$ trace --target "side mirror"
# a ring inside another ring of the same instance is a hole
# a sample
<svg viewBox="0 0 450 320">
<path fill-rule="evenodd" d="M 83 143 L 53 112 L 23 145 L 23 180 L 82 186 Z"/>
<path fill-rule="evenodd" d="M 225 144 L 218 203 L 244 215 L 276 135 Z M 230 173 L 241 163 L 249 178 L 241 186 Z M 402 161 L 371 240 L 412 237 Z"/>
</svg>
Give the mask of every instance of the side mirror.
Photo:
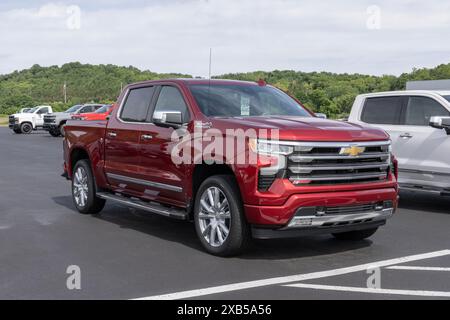
<svg viewBox="0 0 450 320">
<path fill-rule="evenodd" d="M 315 115 L 317 118 L 326 119 L 328 118 L 326 114 L 322 113 L 315 113 Z"/>
<path fill-rule="evenodd" d="M 450 136 L 450 117 L 431 117 L 429 125 L 434 128 L 439 129 L 445 129 L 448 135 L 449 134 Z"/>
<path fill-rule="evenodd" d="M 182 113 L 179 111 L 158 111 L 154 113 L 153 118 L 153 122 L 158 125 L 172 127 L 179 127 L 183 125 L 183 120 Z"/>
</svg>

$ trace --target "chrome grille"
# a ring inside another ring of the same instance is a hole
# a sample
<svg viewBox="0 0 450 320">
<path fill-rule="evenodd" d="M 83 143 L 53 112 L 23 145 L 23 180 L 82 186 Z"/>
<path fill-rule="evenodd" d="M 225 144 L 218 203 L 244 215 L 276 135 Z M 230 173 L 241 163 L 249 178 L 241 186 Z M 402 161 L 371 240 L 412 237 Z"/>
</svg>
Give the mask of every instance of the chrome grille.
<svg viewBox="0 0 450 320">
<path fill-rule="evenodd" d="M 9 123 L 10 125 L 14 125 L 15 123 L 15 117 L 13 116 L 9 116 Z"/>
<path fill-rule="evenodd" d="M 384 141 L 382 142 L 331 143 L 296 143 L 293 154 L 289 156 L 288 163 L 288 177 L 293 184 L 297 185 L 320 185 L 350 183 L 361 183 L 375 181 L 382 181 L 387 179 L 390 163 L 390 141 Z"/>
<path fill-rule="evenodd" d="M 44 116 L 44 123 L 46 124 L 50 124 L 55 123 L 56 117 L 54 116 Z"/>
</svg>

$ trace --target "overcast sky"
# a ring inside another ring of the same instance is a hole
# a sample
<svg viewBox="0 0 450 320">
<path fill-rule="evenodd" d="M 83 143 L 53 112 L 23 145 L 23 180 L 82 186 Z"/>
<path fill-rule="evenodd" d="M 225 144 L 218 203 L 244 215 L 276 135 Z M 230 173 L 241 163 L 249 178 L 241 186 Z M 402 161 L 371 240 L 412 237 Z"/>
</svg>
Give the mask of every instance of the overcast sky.
<svg viewBox="0 0 450 320">
<path fill-rule="evenodd" d="M 34 63 L 46 66 L 78 61 L 84 63 L 129 65 L 158 72 L 175 72 L 191 74 L 195 76 L 208 76 L 209 47 L 213 47 L 213 74 L 262 70 L 287 69 L 303 71 L 321 71 L 375 74 L 398 74 L 411 71 L 413 67 L 430 67 L 450 62 L 450 1 L 436 0 L 419 1 L 413 0 L 343 0 L 337 1 L 315 0 L 311 1 L 293 0 L 131 0 L 80 0 L 51 2 L 39 0 L 0 0 L 0 74 L 31 67 Z"/>
</svg>

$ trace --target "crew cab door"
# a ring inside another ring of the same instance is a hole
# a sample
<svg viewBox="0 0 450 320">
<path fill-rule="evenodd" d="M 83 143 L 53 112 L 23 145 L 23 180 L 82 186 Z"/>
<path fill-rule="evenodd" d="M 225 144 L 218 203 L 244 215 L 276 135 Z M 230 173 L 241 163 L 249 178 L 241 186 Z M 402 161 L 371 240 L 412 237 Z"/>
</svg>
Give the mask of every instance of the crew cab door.
<svg viewBox="0 0 450 320">
<path fill-rule="evenodd" d="M 43 107 L 38 110 L 35 115 L 35 126 L 38 127 L 42 127 L 44 124 L 44 115 L 48 114 L 50 111 L 48 107 Z"/>
<path fill-rule="evenodd" d="M 449 137 L 444 130 L 436 129 L 429 126 L 430 118 L 434 116 L 450 116 L 450 111 L 445 108 L 441 103 L 431 97 L 421 96 L 407 96 L 405 103 L 401 123 L 398 127 L 400 134 L 396 145 L 399 155 L 400 170 L 405 174 L 420 175 L 422 179 L 427 179 L 427 173 L 436 172 L 445 173 L 450 173 L 450 159 L 448 156 L 448 150 L 450 150 L 450 141 Z"/>
<path fill-rule="evenodd" d="M 388 132 L 391 137 L 394 154 L 399 161 L 400 183 L 420 183 L 428 180 L 432 183 L 433 176 L 429 172 L 443 172 L 450 173 L 450 161 L 445 150 L 450 150 L 450 140 L 445 131 L 429 127 L 429 121 L 432 116 L 449 116 L 450 112 L 439 102 L 431 97 L 402 95 L 403 96 L 389 96 L 366 98 L 361 115 L 361 121 L 381 128 Z"/>
<path fill-rule="evenodd" d="M 105 173 L 108 181 L 115 191 L 131 194 L 140 197 L 145 190 L 144 181 L 142 181 L 141 168 L 140 140 L 142 127 L 146 125 L 149 110 L 155 90 L 155 86 L 131 87 L 124 97 L 123 102 L 118 111 L 116 116 L 111 116 L 106 130 L 105 141 Z"/>
<path fill-rule="evenodd" d="M 166 127 L 155 124 L 153 120 L 153 116 L 156 112 L 167 111 L 178 111 L 182 113 L 183 122 L 188 123 L 190 119 L 189 109 L 181 90 L 175 86 L 165 85 L 158 88 L 157 97 L 152 111 L 149 115 L 148 124 L 141 132 L 141 168 L 142 179 L 149 182 L 144 193 L 144 197 L 150 200 L 171 204 L 183 207 L 186 203 L 185 185 L 187 168 L 184 164 L 178 165 L 174 163 L 171 153 L 173 148 L 177 143 L 177 141 L 172 141 L 172 135 L 176 129 L 172 127 Z"/>
</svg>

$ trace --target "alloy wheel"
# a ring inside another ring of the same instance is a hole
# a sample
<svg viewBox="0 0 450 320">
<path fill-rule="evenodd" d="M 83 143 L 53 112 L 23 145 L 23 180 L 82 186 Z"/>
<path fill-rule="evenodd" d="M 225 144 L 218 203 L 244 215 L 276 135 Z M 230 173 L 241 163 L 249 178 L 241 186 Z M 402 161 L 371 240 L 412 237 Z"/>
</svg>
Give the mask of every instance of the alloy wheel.
<svg viewBox="0 0 450 320">
<path fill-rule="evenodd" d="M 80 207 L 85 207 L 87 203 L 89 189 L 88 186 L 88 176 L 84 168 L 80 167 L 76 170 L 74 176 L 73 189 L 74 197 L 76 204 Z"/>
<path fill-rule="evenodd" d="M 201 195 L 200 202 L 200 211 L 198 215 L 200 230 L 202 235 L 209 245 L 216 247 L 222 246 L 227 239 L 230 232 L 231 220 L 231 214 L 228 200 L 225 194 L 217 187 L 210 187 Z"/>
</svg>

